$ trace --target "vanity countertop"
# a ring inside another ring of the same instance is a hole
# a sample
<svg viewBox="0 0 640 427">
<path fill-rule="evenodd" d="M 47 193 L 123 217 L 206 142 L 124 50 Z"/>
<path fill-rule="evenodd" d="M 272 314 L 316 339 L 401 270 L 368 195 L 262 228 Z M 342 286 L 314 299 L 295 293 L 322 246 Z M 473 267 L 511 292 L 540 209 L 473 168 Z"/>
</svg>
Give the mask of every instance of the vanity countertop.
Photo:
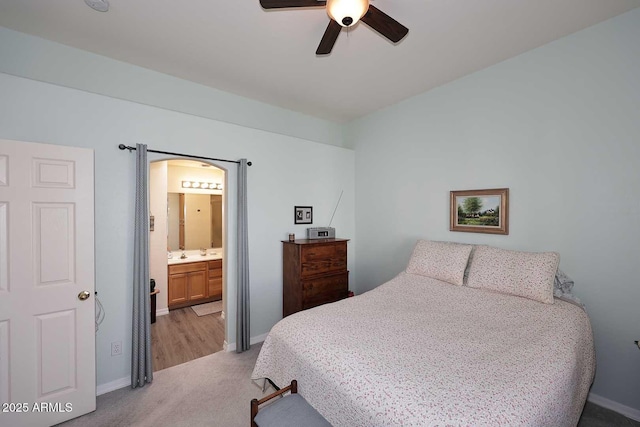
<svg viewBox="0 0 640 427">
<path fill-rule="evenodd" d="M 211 249 L 206 251 L 206 255 L 200 255 L 200 251 L 184 251 L 186 258 L 181 259 L 182 251 L 176 251 L 172 252 L 172 258 L 167 258 L 168 265 L 172 265 L 204 261 L 219 260 L 223 258 L 222 255 L 223 254 L 222 249 Z"/>
</svg>

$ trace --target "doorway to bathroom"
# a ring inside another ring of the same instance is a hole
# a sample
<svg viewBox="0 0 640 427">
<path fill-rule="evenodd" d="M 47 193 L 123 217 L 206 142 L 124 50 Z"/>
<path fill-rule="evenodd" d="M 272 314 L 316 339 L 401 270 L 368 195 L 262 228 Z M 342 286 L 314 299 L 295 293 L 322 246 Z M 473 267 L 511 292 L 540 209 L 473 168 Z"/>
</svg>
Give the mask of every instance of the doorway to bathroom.
<svg viewBox="0 0 640 427">
<path fill-rule="evenodd" d="M 150 241 L 150 276 L 156 284 L 152 292 L 152 314 L 151 335 L 154 372 L 163 369 L 214 353 L 223 349 L 225 340 L 225 310 L 224 273 L 226 225 L 225 216 L 225 203 L 226 171 L 207 162 L 181 159 L 151 162 L 149 169 L 149 199 L 151 220 Z"/>
</svg>

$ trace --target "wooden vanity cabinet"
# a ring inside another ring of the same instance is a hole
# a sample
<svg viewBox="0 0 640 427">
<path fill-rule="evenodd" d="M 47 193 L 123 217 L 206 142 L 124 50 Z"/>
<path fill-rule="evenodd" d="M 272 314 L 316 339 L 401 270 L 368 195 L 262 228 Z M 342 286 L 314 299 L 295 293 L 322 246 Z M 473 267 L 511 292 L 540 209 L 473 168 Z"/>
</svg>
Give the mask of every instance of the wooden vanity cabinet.
<svg viewBox="0 0 640 427">
<path fill-rule="evenodd" d="M 283 241 L 283 317 L 299 311 L 348 297 L 347 243 L 348 239 L 320 239 L 316 240 L 300 239 L 293 242 Z"/>
<path fill-rule="evenodd" d="M 222 299 L 222 260 L 214 260 L 212 261 L 208 261 L 208 296 L 215 299 Z"/>
<path fill-rule="evenodd" d="M 222 295 L 222 275 L 221 260 L 214 261 L 204 261 L 170 265 L 168 267 L 168 308 L 172 309 L 184 307 L 221 299 Z M 216 290 L 215 285 L 212 289 L 210 273 L 214 280 L 219 280 L 219 292 L 212 293 L 212 290 Z M 210 268 L 211 263 L 219 263 L 220 267 L 219 272 L 219 278 L 214 277 L 218 274 L 217 270 L 212 271 Z"/>
</svg>

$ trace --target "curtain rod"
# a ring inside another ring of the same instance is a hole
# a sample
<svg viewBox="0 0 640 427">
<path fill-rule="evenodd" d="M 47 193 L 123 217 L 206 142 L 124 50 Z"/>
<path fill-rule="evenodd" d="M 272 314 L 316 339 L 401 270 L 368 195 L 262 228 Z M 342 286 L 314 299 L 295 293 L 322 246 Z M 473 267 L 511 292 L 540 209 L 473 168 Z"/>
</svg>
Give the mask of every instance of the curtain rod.
<svg viewBox="0 0 640 427">
<path fill-rule="evenodd" d="M 206 157 L 186 154 L 180 153 L 171 152 L 148 149 L 147 148 L 147 152 L 157 153 L 162 154 L 174 155 L 182 157 L 194 158 L 208 160 L 227 162 L 239 164 L 241 162 L 234 160 L 220 159 L 216 158 Z M 121 150 L 129 150 L 129 152 L 135 151 L 137 147 L 127 146 L 123 144 L 119 144 L 118 148 Z M 247 166 L 252 166 L 252 162 L 247 162 Z"/>
</svg>

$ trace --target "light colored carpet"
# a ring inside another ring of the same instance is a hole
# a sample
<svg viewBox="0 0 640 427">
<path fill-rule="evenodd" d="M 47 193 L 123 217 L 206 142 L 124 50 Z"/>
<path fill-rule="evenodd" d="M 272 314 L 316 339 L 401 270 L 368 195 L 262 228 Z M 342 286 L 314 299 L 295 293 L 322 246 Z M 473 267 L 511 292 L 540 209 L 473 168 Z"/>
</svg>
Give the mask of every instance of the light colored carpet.
<svg viewBox="0 0 640 427">
<path fill-rule="evenodd" d="M 197 316 L 202 316 L 217 313 L 222 311 L 223 307 L 221 299 L 220 301 L 216 301 L 197 305 L 191 306 L 192 310 L 196 313 Z"/>
<path fill-rule="evenodd" d="M 97 411 L 59 425 L 66 427 L 105 427 L 128 426 L 145 427 L 178 426 L 193 427 L 203 426 L 218 427 L 246 427 L 250 425 L 250 399 L 259 398 L 275 390 L 268 388 L 265 393 L 250 378 L 261 344 L 256 344 L 244 353 L 220 352 L 154 373 L 154 382 L 142 388 L 132 389 L 127 387 L 97 397 Z"/>
<path fill-rule="evenodd" d="M 154 382 L 140 389 L 123 388 L 97 397 L 97 411 L 59 425 L 65 427 L 114 427 L 118 426 L 147 427 L 181 426 L 190 427 L 248 427 L 250 423 L 250 399 L 262 397 L 275 390 L 268 388 L 265 393 L 249 379 L 262 344 L 252 345 L 250 350 L 241 354 L 220 352 L 154 373 Z M 615 426 L 640 427 L 640 422 L 634 421 L 612 411 L 588 402 L 577 427 L 610 427 Z"/>
</svg>

